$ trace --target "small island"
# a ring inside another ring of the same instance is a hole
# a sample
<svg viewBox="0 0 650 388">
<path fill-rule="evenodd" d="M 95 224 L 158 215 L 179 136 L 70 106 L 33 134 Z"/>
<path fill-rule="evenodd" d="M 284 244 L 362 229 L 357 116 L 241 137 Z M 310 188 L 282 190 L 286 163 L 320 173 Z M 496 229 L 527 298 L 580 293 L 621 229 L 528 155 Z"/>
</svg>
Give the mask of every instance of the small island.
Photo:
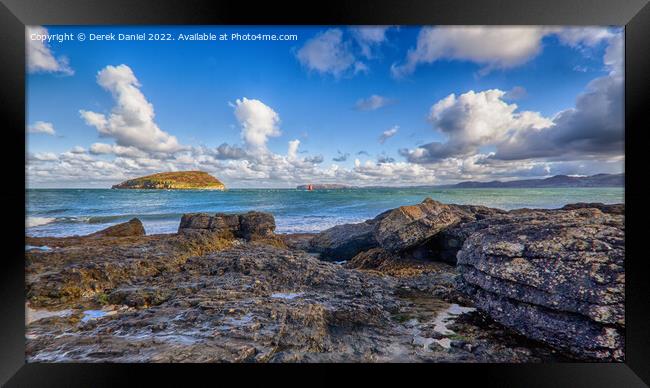
<svg viewBox="0 0 650 388">
<path fill-rule="evenodd" d="M 125 181 L 116 185 L 112 185 L 112 189 L 160 189 L 183 190 L 225 190 L 225 185 L 216 178 L 205 172 L 201 171 L 180 171 L 176 172 L 167 172 L 154 174 Z"/>
</svg>

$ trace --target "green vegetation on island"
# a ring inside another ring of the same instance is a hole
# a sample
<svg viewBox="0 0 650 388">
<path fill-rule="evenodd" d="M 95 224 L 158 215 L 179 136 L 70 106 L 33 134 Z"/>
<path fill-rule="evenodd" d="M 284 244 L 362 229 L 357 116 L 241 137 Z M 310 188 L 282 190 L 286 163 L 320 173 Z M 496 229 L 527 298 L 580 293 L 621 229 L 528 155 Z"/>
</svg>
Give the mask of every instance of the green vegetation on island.
<svg viewBox="0 0 650 388">
<path fill-rule="evenodd" d="M 163 189 L 186 190 L 225 190 L 225 185 L 220 181 L 206 172 L 200 171 L 180 171 L 176 172 L 167 172 L 154 174 L 125 181 L 119 184 L 111 186 L 114 189 Z"/>
</svg>

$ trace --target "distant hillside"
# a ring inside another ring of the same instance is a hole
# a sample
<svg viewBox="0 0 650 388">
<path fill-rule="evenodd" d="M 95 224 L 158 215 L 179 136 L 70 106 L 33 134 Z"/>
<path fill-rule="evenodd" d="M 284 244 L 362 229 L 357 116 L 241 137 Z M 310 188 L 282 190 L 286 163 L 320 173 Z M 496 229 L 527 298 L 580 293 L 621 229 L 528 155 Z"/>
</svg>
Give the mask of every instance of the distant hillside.
<svg viewBox="0 0 650 388">
<path fill-rule="evenodd" d="M 438 186 L 438 187 L 457 188 L 552 188 L 575 187 L 624 187 L 624 174 L 598 174 L 596 175 L 581 177 L 576 177 L 564 175 L 558 175 L 543 179 L 535 179 L 508 181 L 499 181 L 481 182 L 471 181 L 463 182 L 453 185 Z"/>
<path fill-rule="evenodd" d="M 205 172 L 199 171 L 180 171 L 178 172 L 168 172 L 155 174 L 128 180 L 116 185 L 112 186 L 113 189 L 164 189 L 187 190 L 195 189 L 210 190 L 225 190 L 224 184 L 214 177 Z"/>
<path fill-rule="evenodd" d="M 308 190 L 308 187 L 311 186 L 313 190 L 339 189 L 343 189 L 354 188 L 354 186 L 347 185 L 341 184 L 310 184 L 312 185 L 306 184 L 308 185 L 301 185 L 297 186 L 298 191 L 299 190 Z"/>
</svg>

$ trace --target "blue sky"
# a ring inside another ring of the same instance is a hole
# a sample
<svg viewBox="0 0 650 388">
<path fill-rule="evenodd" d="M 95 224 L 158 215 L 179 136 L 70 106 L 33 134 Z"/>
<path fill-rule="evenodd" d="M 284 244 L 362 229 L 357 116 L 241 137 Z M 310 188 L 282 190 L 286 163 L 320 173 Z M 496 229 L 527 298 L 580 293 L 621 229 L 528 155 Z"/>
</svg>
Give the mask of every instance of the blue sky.
<svg viewBox="0 0 650 388">
<path fill-rule="evenodd" d="M 617 28 L 481 27 L 176 27 L 94 27 L 34 26 L 27 29 L 28 49 L 27 107 L 28 179 L 29 187 L 105 187 L 131 177 L 168 170 L 202 169 L 215 175 L 231 187 L 287 187 L 310 182 L 332 182 L 367 185 L 442 184 L 465 180 L 507 179 L 623 171 L 622 66 L 622 30 Z M 295 34 L 296 41 L 179 41 L 180 34 L 207 33 Z M 89 41 L 90 34 L 170 34 L 174 41 Z M 58 42 L 56 36 L 69 32 L 75 39 Z M 89 38 L 82 42 L 76 38 L 80 32 Z M 49 36 L 50 42 L 37 40 Z"/>
</svg>

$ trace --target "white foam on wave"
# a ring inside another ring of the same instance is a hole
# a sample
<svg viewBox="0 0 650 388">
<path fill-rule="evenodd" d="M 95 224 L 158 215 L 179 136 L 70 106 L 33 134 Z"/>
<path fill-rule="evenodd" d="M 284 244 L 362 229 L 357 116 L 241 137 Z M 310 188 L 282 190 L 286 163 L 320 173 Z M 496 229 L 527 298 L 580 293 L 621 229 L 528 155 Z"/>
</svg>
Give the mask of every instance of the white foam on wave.
<svg viewBox="0 0 650 388">
<path fill-rule="evenodd" d="M 49 217 L 42 217 L 28 216 L 26 220 L 26 225 L 28 228 L 45 225 L 53 222 L 57 219 Z"/>
</svg>

